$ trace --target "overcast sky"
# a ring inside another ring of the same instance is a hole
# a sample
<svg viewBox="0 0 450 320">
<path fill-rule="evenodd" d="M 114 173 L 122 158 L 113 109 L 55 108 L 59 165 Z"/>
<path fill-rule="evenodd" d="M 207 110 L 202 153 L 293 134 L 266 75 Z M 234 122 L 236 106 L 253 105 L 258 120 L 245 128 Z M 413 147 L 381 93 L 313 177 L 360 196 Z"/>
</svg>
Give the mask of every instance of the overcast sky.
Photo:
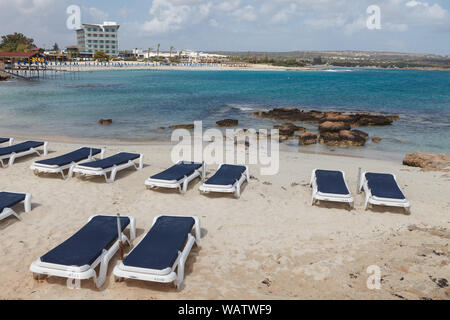
<svg viewBox="0 0 450 320">
<path fill-rule="evenodd" d="M 367 50 L 450 54 L 450 0 L 239 0 L 140 0 L 108 0 L 0 0 L 0 36 L 17 31 L 35 39 L 36 45 L 49 47 L 56 41 L 61 47 L 76 44 L 75 32 L 66 27 L 68 5 L 78 5 L 81 9 L 83 23 L 101 23 L 105 20 L 117 21 L 121 26 L 119 33 L 119 49 L 144 48 L 156 48 L 158 42 L 165 51 L 172 45 L 177 49 L 211 50 L 266 51 L 317 50 Z M 381 8 L 381 30 L 368 30 L 366 23 L 368 16 L 366 10 L 372 4 Z"/>
</svg>

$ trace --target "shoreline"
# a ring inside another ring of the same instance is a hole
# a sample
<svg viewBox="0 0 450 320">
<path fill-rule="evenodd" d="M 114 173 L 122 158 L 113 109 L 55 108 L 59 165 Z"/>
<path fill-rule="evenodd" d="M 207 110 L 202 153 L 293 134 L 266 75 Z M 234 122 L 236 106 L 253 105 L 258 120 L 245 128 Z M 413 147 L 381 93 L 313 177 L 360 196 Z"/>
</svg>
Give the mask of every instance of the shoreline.
<svg viewBox="0 0 450 320">
<path fill-rule="evenodd" d="M 329 66 L 326 67 L 322 66 L 299 67 L 276 66 L 265 64 L 250 64 L 246 67 L 242 67 L 221 65 L 216 66 L 212 65 L 199 66 L 157 65 L 145 65 L 148 63 L 140 62 L 126 62 L 120 61 L 120 66 L 115 66 L 111 65 L 105 66 L 88 66 L 82 61 L 79 66 L 68 67 L 64 66 L 59 69 L 64 71 L 81 72 L 103 71 L 122 70 L 154 70 L 163 71 L 167 70 L 176 71 L 176 70 L 183 71 L 316 71 L 339 70 L 343 70 L 347 69 L 352 70 L 384 70 L 407 71 L 450 71 L 450 69 L 435 67 L 394 68 L 364 67 L 351 67 Z M 131 65 L 123 65 L 123 63 L 128 63 Z M 73 70 L 78 68 L 80 70 Z"/>
<path fill-rule="evenodd" d="M 78 138 L 63 136 L 52 136 L 42 135 L 32 136 L 28 135 L 12 134 L 12 136 L 15 140 L 15 144 L 18 141 L 39 140 L 46 141 L 51 145 L 52 143 L 61 144 L 75 145 L 79 146 L 84 145 L 98 145 L 119 147 L 122 146 L 131 147 L 148 146 L 173 147 L 178 144 L 169 140 L 160 140 L 158 139 L 141 141 L 131 140 L 102 139 L 88 138 Z M 312 148 L 319 145 L 309 146 L 300 146 L 296 147 L 282 142 L 280 144 L 280 152 L 287 152 L 293 154 L 298 153 L 300 154 L 334 156 L 335 157 L 345 157 L 357 159 L 384 160 L 390 162 L 397 163 L 407 155 L 402 152 L 394 153 L 386 151 L 372 151 L 368 152 L 368 155 L 358 154 L 353 154 L 346 152 L 347 148 L 341 147 L 336 147 L 337 151 L 320 151 L 312 150 Z M 365 152 L 364 147 L 348 147 L 357 152 Z M 204 148 L 209 142 L 204 141 Z"/>
</svg>

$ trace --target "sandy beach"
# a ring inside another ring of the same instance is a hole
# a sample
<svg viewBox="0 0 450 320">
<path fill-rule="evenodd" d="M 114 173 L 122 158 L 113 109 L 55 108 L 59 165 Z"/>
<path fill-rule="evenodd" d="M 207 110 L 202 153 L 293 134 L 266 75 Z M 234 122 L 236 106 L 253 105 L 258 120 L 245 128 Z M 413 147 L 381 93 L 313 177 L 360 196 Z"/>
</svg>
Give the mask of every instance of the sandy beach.
<svg viewBox="0 0 450 320">
<path fill-rule="evenodd" d="M 239 201 L 228 195 L 201 195 L 198 190 L 200 181 L 191 184 L 187 194 L 181 195 L 175 191 L 147 191 L 144 186 L 145 179 L 169 167 L 171 146 L 162 144 L 120 144 L 104 142 L 93 146 L 106 148 L 108 156 L 120 151 L 144 153 L 146 165 L 142 171 L 128 170 L 121 172 L 114 183 L 106 184 L 103 178 L 85 179 L 75 178 L 64 180 L 55 175 L 35 176 L 29 167 L 37 157 L 23 157 L 10 168 L 0 170 L 2 190 L 13 192 L 30 192 L 33 196 L 31 213 L 26 215 L 21 204 L 16 209 L 24 220 L 20 221 L 12 217 L 0 221 L 1 262 L 0 267 L 1 299 L 429 299 L 450 299 L 450 289 L 446 281 L 450 279 L 450 203 L 448 197 L 450 190 L 450 174 L 441 172 L 426 172 L 394 162 L 362 158 L 289 152 L 280 152 L 280 173 L 274 176 L 261 176 L 257 166 L 250 166 L 252 180 L 245 186 Z M 158 215 L 196 215 L 201 219 L 202 235 L 200 248 L 194 248 L 187 262 L 183 289 L 179 293 L 173 286 L 130 280 L 120 283 L 114 282 L 113 267 L 119 263 L 117 254 L 111 261 L 106 282 L 101 289 L 96 289 L 92 280 L 82 281 L 81 289 L 69 290 L 65 279 L 53 277 L 35 282 L 29 269 L 31 263 L 79 230 L 92 214 L 118 214 L 131 215 L 137 219 L 138 237 L 135 244 L 148 232 L 154 217 Z M 388 172 L 396 174 L 400 185 L 412 206 L 409 216 L 400 209 L 378 207 L 363 211 L 363 195 L 355 193 L 358 167 L 375 172 Z M 310 175 L 314 168 L 345 170 L 356 208 L 350 212 L 345 205 L 329 204 L 311 205 Z M 379 265 L 382 275 L 381 290 L 368 290 L 366 283 L 369 274 L 365 272 L 370 265 Z M 49 142 L 49 158 L 66 153 L 82 146 L 73 142 Z M 208 177 L 215 171 L 216 166 L 207 166 Z"/>
</svg>

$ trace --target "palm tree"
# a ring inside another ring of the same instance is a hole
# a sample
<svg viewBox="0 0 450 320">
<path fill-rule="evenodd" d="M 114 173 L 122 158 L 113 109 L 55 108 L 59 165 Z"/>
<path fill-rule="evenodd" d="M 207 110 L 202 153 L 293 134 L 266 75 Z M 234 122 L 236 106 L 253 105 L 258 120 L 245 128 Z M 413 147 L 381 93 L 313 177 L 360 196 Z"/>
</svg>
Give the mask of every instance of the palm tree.
<svg viewBox="0 0 450 320">
<path fill-rule="evenodd" d="M 173 49 L 175 49 L 172 45 L 170 48 L 170 59 L 172 56 Z"/>
<path fill-rule="evenodd" d="M 154 49 L 152 48 L 148 48 L 148 59 L 150 59 L 152 50 Z"/>
<path fill-rule="evenodd" d="M 159 58 L 160 50 L 160 43 L 158 43 L 157 48 L 157 55 Z"/>
</svg>

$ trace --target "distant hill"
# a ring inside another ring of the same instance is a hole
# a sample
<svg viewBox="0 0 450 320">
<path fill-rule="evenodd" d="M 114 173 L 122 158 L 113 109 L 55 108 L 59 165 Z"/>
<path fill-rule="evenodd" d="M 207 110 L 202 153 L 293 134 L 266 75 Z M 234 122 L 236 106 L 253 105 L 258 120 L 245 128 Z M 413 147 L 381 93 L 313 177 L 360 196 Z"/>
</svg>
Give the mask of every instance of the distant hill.
<svg viewBox="0 0 450 320">
<path fill-rule="evenodd" d="M 245 52 L 229 51 L 213 51 L 212 53 L 227 55 L 239 60 L 247 61 L 251 63 L 256 63 L 273 62 L 278 63 L 281 61 L 293 60 L 300 61 L 311 64 L 318 61 L 332 65 L 338 66 L 357 67 L 371 67 L 369 66 L 388 68 L 392 67 L 397 68 L 435 68 L 450 69 L 450 56 L 446 55 L 408 53 L 386 52 L 347 51 L 302 51 L 280 52 L 263 52 L 249 51 Z"/>
</svg>

